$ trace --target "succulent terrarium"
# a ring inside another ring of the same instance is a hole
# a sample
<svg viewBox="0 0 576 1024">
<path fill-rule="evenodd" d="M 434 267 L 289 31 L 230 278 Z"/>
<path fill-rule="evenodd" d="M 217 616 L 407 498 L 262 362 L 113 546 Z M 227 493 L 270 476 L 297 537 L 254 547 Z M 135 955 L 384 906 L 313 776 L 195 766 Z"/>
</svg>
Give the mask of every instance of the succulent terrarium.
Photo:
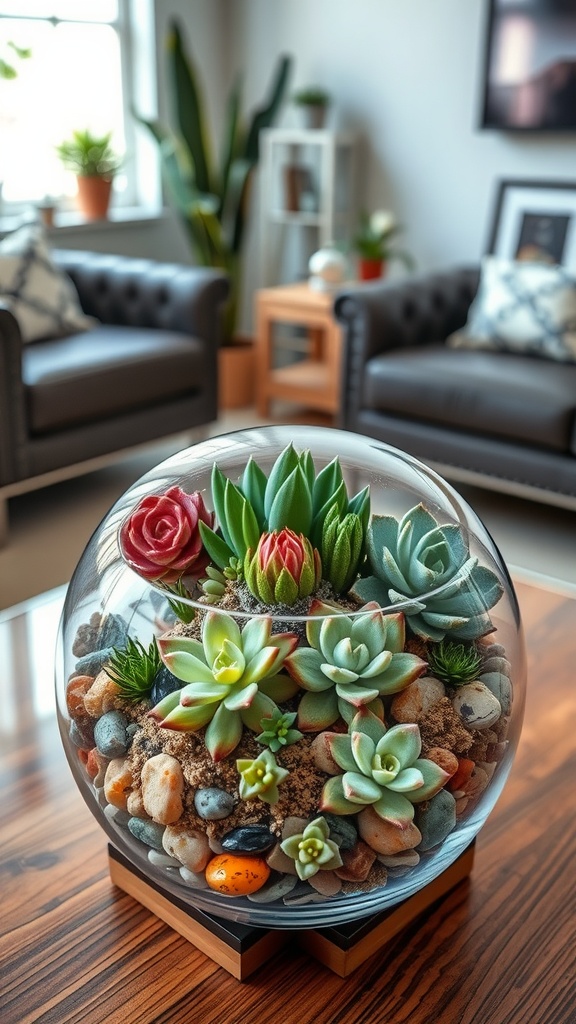
<svg viewBox="0 0 576 1024">
<path fill-rule="evenodd" d="M 345 432 L 319 428 L 269 427 L 213 438 L 172 457 L 138 481 L 112 509 L 90 541 L 68 589 L 59 645 L 59 719 L 67 756 L 82 793 L 116 847 L 169 892 L 216 915 L 273 927 L 331 924 L 360 917 L 400 902 L 435 878 L 470 844 L 496 801 L 510 769 L 522 721 L 525 661 L 514 590 L 498 551 L 475 514 L 447 483 L 419 462 L 386 445 Z"/>
</svg>

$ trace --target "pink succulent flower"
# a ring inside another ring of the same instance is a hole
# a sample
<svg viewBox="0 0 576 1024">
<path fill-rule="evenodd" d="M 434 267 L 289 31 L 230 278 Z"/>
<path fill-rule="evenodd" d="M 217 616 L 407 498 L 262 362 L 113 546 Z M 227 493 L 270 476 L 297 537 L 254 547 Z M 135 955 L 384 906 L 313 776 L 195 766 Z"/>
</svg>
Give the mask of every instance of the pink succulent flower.
<svg viewBox="0 0 576 1024">
<path fill-rule="evenodd" d="M 215 515 L 208 511 L 199 492 L 187 494 L 179 487 L 172 487 L 164 495 L 150 495 L 141 500 L 122 527 L 120 534 L 120 544 L 123 555 L 128 564 L 147 580 L 174 583 L 184 574 L 199 575 L 204 571 L 210 560 L 201 540 L 199 529 L 200 520 L 212 527 Z"/>
<path fill-rule="evenodd" d="M 249 551 L 246 559 L 245 572 L 246 583 L 254 595 L 268 604 L 276 603 L 291 605 L 299 598 L 309 596 L 319 584 L 321 576 L 321 563 L 319 553 L 302 534 L 298 535 L 289 528 L 285 527 L 281 531 L 262 534 L 255 552 Z"/>
</svg>

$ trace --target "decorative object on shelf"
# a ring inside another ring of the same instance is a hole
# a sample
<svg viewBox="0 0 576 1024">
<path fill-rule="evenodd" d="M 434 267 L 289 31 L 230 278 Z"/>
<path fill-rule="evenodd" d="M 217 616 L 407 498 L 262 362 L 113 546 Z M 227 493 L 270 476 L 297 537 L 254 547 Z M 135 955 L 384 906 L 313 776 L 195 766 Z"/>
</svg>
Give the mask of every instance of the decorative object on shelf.
<svg viewBox="0 0 576 1024">
<path fill-rule="evenodd" d="M 525 669 L 517 601 L 500 555 L 472 510 L 443 480 L 418 461 L 374 440 L 331 429 L 290 426 L 258 428 L 213 438 L 172 457 L 144 476 L 119 500 L 93 536 L 72 578 L 64 608 L 58 659 L 58 714 L 65 750 L 79 788 L 116 848 L 157 886 L 195 907 L 224 918 L 273 927 L 320 926 L 352 920 L 398 904 L 431 883 L 467 849 L 496 801 L 510 769 L 521 726 Z"/>
<path fill-rule="evenodd" d="M 111 197 L 112 185 L 114 176 L 121 166 L 121 158 L 115 153 L 111 143 L 112 132 L 99 137 L 88 130 L 79 130 L 72 133 L 72 137 L 57 146 L 56 150 L 65 168 L 76 174 L 78 191 L 77 202 L 79 208 L 88 221 L 98 220 L 107 218 Z"/>
<path fill-rule="evenodd" d="M 331 102 L 330 96 L 324 89 L 317 87 L 307 87 L 299 90 L 294 93 L 292 99 L 294 104 L 302 111 L 305 122 L 305 127 L 312 129 L 322 129 L 325 125 L 327 112 Z"/>
<path fill-rule="evenodd" d="M 318 291 L 330 291 L 342 285 L 346 280 L 348 273 L 348 261 L 343 252 L 333 243 L 328 243 L 311 256 L 308 267 L 309 271 L 308 283 L 311 288 Z"/>
<path fill-rule="evenodd" d="M 215 165 L 208 141 L 205 109 L 195 67 L 186 49 L 181 29 L 176 21 L 172 20 L 168 36 L 169 74 L 175 131 L 158 122 L 139 118 L 152 134 L 159 146 L 165 180 L 172 201 L 179 215 L 196 258 L 202 265 L 223 268 L 230 276 L 231 288 L 224 321 L 224 340 L 229 343 L 236 329 L 240 286 L 242 250 L 249 207 L 251 179 L 259 160 L 259 133 L 274 123 L 283 102 L 291 69 L 291 57 L 285 56 L 279 58 L 268 98 L 253 114 L 248 124 L 241 116 L 241 84 L 236 85 L 229 96 L 223 144 L 221 166 Z"/>
<path fill-rule="evenodd" d="M 352 248 L 358 255 L 358 275 L 360 280 L 371 280 L 384 276 L 389 262 L 394 259 L 399 260 L 408 268 L 412 268 L 414 264 L 412 257 L 404 251 L 396 249 L 393 244 L 396 237 L 402 230 L 393 213 L 387 210 L 376 210 L 372 214 L 362 213 L 358 230 L 352 241 Z"/>
</svg>

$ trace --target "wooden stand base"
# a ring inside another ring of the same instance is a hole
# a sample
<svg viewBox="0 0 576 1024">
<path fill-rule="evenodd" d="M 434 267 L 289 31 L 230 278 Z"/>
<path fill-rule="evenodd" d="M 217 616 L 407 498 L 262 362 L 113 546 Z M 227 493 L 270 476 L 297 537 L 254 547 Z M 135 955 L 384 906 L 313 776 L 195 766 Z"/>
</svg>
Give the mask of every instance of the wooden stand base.
<svg viewBox="0 0 576 1024">
<path fill-rule="evenodd" d="M 112 882 L 139 902 L 237 979 L 244 980 L 292 939 L 302 948 L 340 977 L 346 977 L 370 957 L 381 950 L 394 936 L 470 874 L 474 857 L 474 842 L 449 868 L 420 891 L 400 904 L 373 916 L 331 928 L 302 931 L 269 930 L 227 921 L 190 906 L 157 885 L 134 866 L 113 847 L 109 846 L 109 868 Z"/>
</svg>

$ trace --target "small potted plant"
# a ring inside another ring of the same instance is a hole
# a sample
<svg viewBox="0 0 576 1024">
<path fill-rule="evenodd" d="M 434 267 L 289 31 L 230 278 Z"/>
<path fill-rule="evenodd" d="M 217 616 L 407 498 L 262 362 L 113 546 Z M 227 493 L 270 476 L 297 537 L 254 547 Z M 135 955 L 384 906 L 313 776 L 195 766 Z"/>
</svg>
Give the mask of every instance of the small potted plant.
<svg viewBox="0 0 576 1024">
<path fill-rule="evenodd" d="M 327 110 L 331 102 L 329 94 L 321 88 L 317 87 L 306 87 L 294 93 L 293 98 L 294 104 L 302 109 L 305 120 L 306 127 L 316 129 L 324 128 Z"/>
<path fill-rule="evenodd" d="M 107 215 L 110 201 L 113 177 L 120 167 L 121 161 L 111 146 L 111 131 L 101 136 L 92 134 L 88 129 L 83 131 L 77 130 L 73 132 L 71 138 L 66 140 L 56 147 L 57 153 L 66 169 L 76 174 L 78 187 L 77 203 L 80 209 L 88 220 L 104 219 Z"/>
<path fill-rule="evenodd" d="M 359 229 L 352 241 L 352 247 L 359 257 L 358 268 L 358 275 L 360 280 L 370 280 L 384 276 L 388 262 L 393 259 L 398 259 L 408 268 L 415 266 L 412 257 L 404 251 L 396 249 L 393 245 L 393 241 L 402 229 L 396 220 L 394 214 L 387 210 L 378 210 L 369 215 L 363 212 L 360 218 Z"/>
</svg>

